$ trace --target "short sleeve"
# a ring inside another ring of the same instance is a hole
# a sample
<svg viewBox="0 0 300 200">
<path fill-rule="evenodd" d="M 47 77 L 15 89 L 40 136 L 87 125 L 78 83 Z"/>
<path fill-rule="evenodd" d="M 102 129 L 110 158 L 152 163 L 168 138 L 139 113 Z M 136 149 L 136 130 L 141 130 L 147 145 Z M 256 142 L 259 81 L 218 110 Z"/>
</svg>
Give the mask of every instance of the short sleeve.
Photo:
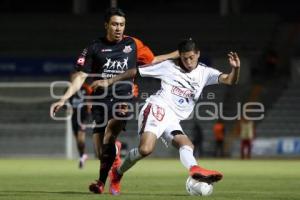
<svg viewBox="0 0 300 200">
<path fill-rule="evenodd" d="M 91 68 L 93 61 L 93 50 L 92 46 L 87 46 L 89 47 L 84 48 L 81 53 L 78 57 L 76 63 L 75 68 L 77 71 L 81 71 L 87 73 L 91 73 Z"/>
<path fill-rule="evenodd" d="M 210 67 L 206 67 L 207 73 L 208 73 L 208 77 L 207 81 L 205 85 L 207 86 L 208 85 L 219 84 L 219 77 L 222 73 L 218 70 Z"/>
<path fill-rule="evenodd" d="M 163 61 L 163 62 L 152 64 L 143 65 L 138 67 L 139 74 L 143 77 L 148 77 L 159 78 L 163 75 L 169 74 L 169 68 L 168 61 Z"/>
<path fill-rule="evenodd" d="M 148 46 L 144 45 L 139 39 L 135 38 L 132 37 L 135 42 L 135 43 L 137 47 L 137 63 L 142 64 L 149 64 L 153 61 L 154 57 L 154 55 L 153 53 Z"/>
</svg>

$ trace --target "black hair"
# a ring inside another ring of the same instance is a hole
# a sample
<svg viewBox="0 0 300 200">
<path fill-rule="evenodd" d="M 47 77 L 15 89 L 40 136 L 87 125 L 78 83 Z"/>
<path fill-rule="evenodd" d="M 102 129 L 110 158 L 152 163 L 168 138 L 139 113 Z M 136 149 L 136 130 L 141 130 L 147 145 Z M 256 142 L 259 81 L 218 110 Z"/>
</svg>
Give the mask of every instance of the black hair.
<svg viewBox="0 0 300 200">
<path fill-rule="evenodd" d="M 198 52 L 199 50 L 199 49 L 196 43 L 192 38 L 187 38 L 189 39 L 185 39 L 181 41 L 178 45 L 178 49 L 179 53 L 187 52 L 191 51 Z"/>
<path fill-rule="evenodd" d="M 107 23 L 109 22 L 111 17 L 117 15 L 115 16 L 120 16 L 125 18 L 126 16 L 124 12 L 119 8 L 110 8 L 106 10 L 104 17 L 104 21 Z"/>
</svg>

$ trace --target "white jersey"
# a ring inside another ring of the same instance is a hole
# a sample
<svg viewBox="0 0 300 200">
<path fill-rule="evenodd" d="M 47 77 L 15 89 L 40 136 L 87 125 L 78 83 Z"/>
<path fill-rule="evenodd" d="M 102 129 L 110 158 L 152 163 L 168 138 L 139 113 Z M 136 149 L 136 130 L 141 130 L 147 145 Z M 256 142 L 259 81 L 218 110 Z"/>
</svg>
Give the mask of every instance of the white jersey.
<svg viewBox="0 0 300 200">
<path fill-rule="evenodd" d="M 172 60 L 167 60 L 160 63 L 149 65 L 140 66 L 138 69 L 141 76 L 144 77 L 151 77 L 161 79 L 161 89 L 155 94 L 150 96 L 146 101 L 154 103 L 158 105 L 162 104 L 169 107 L 175 114 L 179 120 L 187 119 L 192 112 L 196 102 L 200 96 L 204 87 L 208 85 L 218 84 L 218 79 L 221 73 L 221 72 L 217 70 L 207 66 L 201 63 L 199 63 L 195 69 L 190 72 L 185 72 L 180 66 L 176 65 L 176 61 Z"/>
</svg>

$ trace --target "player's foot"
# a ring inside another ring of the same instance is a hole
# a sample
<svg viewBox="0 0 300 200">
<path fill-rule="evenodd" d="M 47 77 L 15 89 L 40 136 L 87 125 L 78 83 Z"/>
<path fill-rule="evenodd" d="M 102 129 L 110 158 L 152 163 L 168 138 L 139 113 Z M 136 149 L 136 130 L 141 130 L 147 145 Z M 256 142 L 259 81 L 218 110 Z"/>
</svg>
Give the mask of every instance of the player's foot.
<svg viewBox="0 0 300 200">
<path fill-rule="evenodd" d="M 120 175 L 117 170 L 116 168 L 111 170 L 109 175 L 111 180 L 110 184 L 109 191 L 112 195 L 119 195 L 121 191 L 121 186 L 120 182 L 123 175 Z"/>
<path fill-rule="evenodd" d="M 91 183 L 89 186 L 89 190 L 94 193 L 98 194 L 102 194 L 104 191 L 104 185 L 101 181 L 97 180 L 95 183 Z"/>
<path fill-rule="evenodd" d="M 113 164 L 109 173 L 110 186 L 109 190 L 112 195 L 116 195 L 120 194 L 120 180 L 122 176 L 118 176 L 117 170 L 121 165 L 122 162 L 121 157 L 121 149 L 122 145 L 120 141 L 116 141 L 115 144 L 117 148 L 117 152 L 115 160 Z"/>
<path fill-rule="evenodd" d="M 220 172 L 212 170 L 208 170 L 196 165 L 194 166 L 192 166 L 189 171 L 190 176 L 195 179 L 200 181 L 209 183 L 216 182 L 222 179 L 223 175 Z"/>
<path fill-rule="evenodd" d="M 83 154 L 79 161 L 79 167 L 81 170 L 84 166 L 85 162 L 88 158 L 88 155 L 87 154 Z"/>
<path fill-rule="evenodd" d="M 111 168 L 111 170 L 116 169 L 120 167 L 122 162 L 121 157 L 121 149 L 122 145 L 120 141 L 116 141 L 115 144 L 117 149 L 116 152 L 116 156 Z M 113 178 L 113 175 L 112 177 L 110 172 L 109 175 L 110 182 Z"/>
</svg>

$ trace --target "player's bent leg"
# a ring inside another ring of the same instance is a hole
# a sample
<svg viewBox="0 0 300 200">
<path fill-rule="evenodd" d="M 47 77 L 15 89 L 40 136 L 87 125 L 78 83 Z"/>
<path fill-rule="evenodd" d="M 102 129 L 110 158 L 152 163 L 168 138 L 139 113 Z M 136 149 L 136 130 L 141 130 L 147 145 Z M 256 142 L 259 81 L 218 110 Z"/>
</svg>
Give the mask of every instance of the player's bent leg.
<svg viewBox="0 0 300 200">
<path fill-rule="evenodd" d="M 155 146 L 156 140 L 157 140 L 155 134 L 150 132 L 145 132 L 147 133 L 143 133 L 140 139 L 140 143 L 139 148 L 135 148 L 130 150 L 126 156 L 122 164 L 118 169 L 117 172 L 121 175 L 127 171 L 133 166 L 134 166 L 136 162 L 150 154 L 153 150 Z"/>
<path fill-rule="evenodd" d="M 77 134 L 77 138 L 76 136 L 77 142 L 77 146 L 80 158 L 85 152 L 85 132 L 81 130 L 79 130 Z"/>
<path fill-rule="evenodd" d="M 80 158 L 79 163 L 79 167 L 80 169 L 84 168 L 85 164 L 85 163 L 88 159 L 89 158 L 87 154 L 83 154 Z"/>
<path fill-rule="evenodd" d="M 197 165 L 197 161 L 193 155 L 193 146 L 191 142 L 187 136 L 182 134 L 176 134 L 173 139 L 172 142 L 175 147 L 179 148 L 180 159 L 182 163 L 189 171 L 190 176 L 197 180 L 209 183 L 216 182 L 222 179 L 223 175 L 220 172 L 212 170 L 208 170 Z"/>
<path fill-rule="evenodd" d="M 79 153 L 80 158 L 79 161 L 79 167 L 81 170 L 84 166 L 85 162 L 88 158 L 88 156 L 89 155 L 85 154 L 85 132 L 83 130 L 79 130 L 77 136 L 77 146 Z"/>
<path fill-rule="evenodd" d="M 182 132 L 178 130 L 174 130 L 176 131 L 172 131 L 171 134 L 174 136 L 172 140 L 172 145 L 178 149 L 183 146 L 189 146 L 193 149 L 194 149 L 194 145 L 193 144 L 187 136 L 188 135 L 186 135 Z"/>
<path fill-rule="evenodd" d="M 111 169 L 115 169 L 114 168 L 116 169 L 120 167 L 122 161 L 121 158 L 121 153 L 122 143 L 120 141 L 116 140 L 115 144 L 116 152 L 116 156 Z"/>
<path fill-rule="evenodd" d="M 111 169 L 109 172 L 109 176 L 110 184 L 109 191 L 112 195 L 116 195 L 120 194 L 121 187 L 120 182 L 120 181 L 122 177 L 117 173 L 117 169 L 120 167 L 122 162 L 120 154 L 121 154 L 121 150 L 122 146 L 121 142 L 117 140 L 115 143 L 116 149 L 116 156 L 111 168 Z"/>
<path fill-rule="evenodd" d="M 139 153 L 139 152 L 138 148 L 134 148 L 129 151 L 120 167 L 118 168 L 116 172 L 120 175 L 122 175 L 127 171 L 133 166 L 134 166 L 136 162 L 137 162 L 144 157 Z"/>
<path fill-rule="evenodd" d="M 103 133 L 95 132 L 94 130 L 93 137 L 93 141 L 94 149 L 97 159 L 98 157 L 99 161 L 102 153 L 102 146 L 103 138 L 104 134 Z M 94 193 L 98 194 L 102 194 L 104 191 L 104 183 L 99 180 L 95 180 L 97 181 L 92 183 L 89 185 L 89 190 Z"/>
<path fill-rule="evenodd" d="M 102 148 L 104 133 L 93 133 L 93 141 L 94 149 L 96 156 L 100 161 L 102 153 Z"/>
<path fill-rule="evenodd" d="M 194 147 L 192 143 L 187 136 L 180 131 L 175 131 L 177 132 L 176 134 L 174 130 L 171 134 L 174 135 L 172 142 L 172 145 L 176 147 L 179 150 L 180 160 L 184 167 L 188 168 L 189 170 L 192 166 L 197 165 L 197 162 L 194 156 L 193 155 L 193 151 Z"/>
<path fill-rule="evenodd" d="M 143 133 L 140 139 L 140 143 L 139 148 L 135 148 L 130 150 L 129 152 L 126 156 L 121 166 L 117 169 L 112 169 L 111 171 L 112 177 L 113 177 L 111 186 L 110 193 L 114 195 L 120 194 L 120 182 L 122 177 L 124 173 L 132 167 L 141 159 L 151 154 L 155 146 L 156 141 L 157 139 L 155 134 L 150 132 L 147 132 Z"/>
<path fill-rule="evenodd" d="M 116 139 L 117 137 L 124 127 L 125 124 L 124 121 L 113 119 L 109 120 L 109 121 L 105 131 L 105 133 L 103 141 L 103 150 L 101 160 L 100 175 L 99 180 L 105 184 L 108 174 L 116 158 L 117 153 L 116 155 L 117 150 L 115 145 Z M 110 185 L 110 193 L 116 195 L 120 193 L 120 185 L 118 181 L 115 181 L 114 177 L 111 178 L 114 180 L 111 180 Z"/>
<path fill-rule="evenodd" d="M 157 137 L 154 133 L 148 131 L 143 133 L 142 134 L 140 140 L 139 149 L 139 153 L 144 157 L 145 157 L 151 154 L 153 151 L 156 143 Z"/>
</svg>

